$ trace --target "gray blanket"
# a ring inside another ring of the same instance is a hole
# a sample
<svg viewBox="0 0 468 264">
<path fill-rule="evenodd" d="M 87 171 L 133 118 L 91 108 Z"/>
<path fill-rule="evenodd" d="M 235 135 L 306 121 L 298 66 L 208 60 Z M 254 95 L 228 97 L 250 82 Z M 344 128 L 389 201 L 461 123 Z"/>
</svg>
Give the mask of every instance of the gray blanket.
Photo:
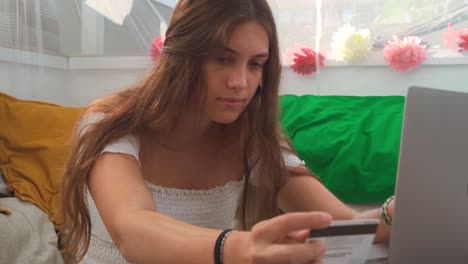
<svg viewBox="0 0 468 264">
<path fill-rule="evenodd" d="M 49 220 L 47 215 L 37 207 L 30 203 L 24 202 L 15 197 L 0 198 L 0 207 L 7 208 L 11 211 L 11 215 L 0 214 L 0 263 L 19 264 L 25 263 L 46 264 L 63 264 L 63 259 L 57 247 L 58 239 L 53 225 Z"/>
</svg>

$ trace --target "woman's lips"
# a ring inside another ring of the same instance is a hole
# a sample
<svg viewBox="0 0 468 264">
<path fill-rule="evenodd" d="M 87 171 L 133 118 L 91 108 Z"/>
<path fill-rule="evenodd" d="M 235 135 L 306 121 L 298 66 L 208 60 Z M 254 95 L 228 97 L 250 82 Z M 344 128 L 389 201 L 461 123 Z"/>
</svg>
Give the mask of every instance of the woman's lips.
<svg viewBox="0 0 468 264">
<path fill-rule="evenodd" d="M 236 106 L 240 105 L 245 101 L 241 98 L 227 97 L 218 97 L 217 99 L 219 100 L 226 105 L 231 106 Z"/>
</svg>

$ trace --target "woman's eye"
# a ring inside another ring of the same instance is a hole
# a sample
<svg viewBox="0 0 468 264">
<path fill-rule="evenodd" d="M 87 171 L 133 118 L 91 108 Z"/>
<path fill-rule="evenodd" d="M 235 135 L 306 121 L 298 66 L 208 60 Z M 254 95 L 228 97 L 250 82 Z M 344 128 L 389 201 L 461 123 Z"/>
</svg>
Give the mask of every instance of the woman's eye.
<svg viewBox="0 0 468 264">
<path fill-rule="evenodd" d="M 217 60 L 222 63 L 230 63 L 231 61 L 232 60 L 228 57 L 223 56 L 219 57 L 218 56 Z"/>
<path fill-rule="evenodd" d="M 251 62 L 250 64 L 253 68 L 257 68 L 259 69 L 263 68 L 263 63 L 257 62 Z"/>
</svg>

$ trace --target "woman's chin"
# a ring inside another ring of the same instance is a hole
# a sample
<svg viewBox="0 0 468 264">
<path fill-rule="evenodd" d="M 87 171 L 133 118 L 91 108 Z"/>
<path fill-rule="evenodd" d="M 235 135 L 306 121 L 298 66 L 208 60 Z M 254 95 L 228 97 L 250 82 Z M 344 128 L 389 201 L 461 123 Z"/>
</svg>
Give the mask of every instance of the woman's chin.
<svg viewBox="0 0 468 264">
<path fill-rule="evenodd" d="M 220 115 L 212 118 L 212 121 L 217 123 L 224 124 L 229 124 L 233 123 L 238 119 L 239 115 L 237 114 L 233 114 L 231 115 Z"/>
</svg>

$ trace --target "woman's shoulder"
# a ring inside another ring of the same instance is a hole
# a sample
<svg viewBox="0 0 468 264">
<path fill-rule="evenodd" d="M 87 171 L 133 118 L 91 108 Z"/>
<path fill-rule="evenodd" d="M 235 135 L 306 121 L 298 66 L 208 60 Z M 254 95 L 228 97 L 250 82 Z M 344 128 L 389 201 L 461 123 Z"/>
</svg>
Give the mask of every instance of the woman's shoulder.
<svg viewBox="0 0 468 264">
<path fill-rule="evenodd" d="M 129 155 L 135 158 L 139 162 L 140 141 L 138 136 L 134 133 L 130 133 L 119 138 L 111 142 L 105 146 L 101 152 L 101 154 L 108 153 L 117 153 Z M 91 126 L 99 122 L 105 118 L 106 114 L 102 112 L 86 112 L 82 117 L 79 122 L 77 127 L 77 131 L 78 135 L 82 136 Z"/>
<path fill-rule="evenodd" d="M 122 137 L 112 142 L 106 146 L 104 148 L 101 153 L 101 154 L 108 153 L 116 153 L 125 154 L 130 156 L 134 158 L 140 163 L 139 156 L 140 148 L 140 144 L 139 139 L 136 135 L 132 134 L 128 134 L 128 135 Z"/>
</svg>

